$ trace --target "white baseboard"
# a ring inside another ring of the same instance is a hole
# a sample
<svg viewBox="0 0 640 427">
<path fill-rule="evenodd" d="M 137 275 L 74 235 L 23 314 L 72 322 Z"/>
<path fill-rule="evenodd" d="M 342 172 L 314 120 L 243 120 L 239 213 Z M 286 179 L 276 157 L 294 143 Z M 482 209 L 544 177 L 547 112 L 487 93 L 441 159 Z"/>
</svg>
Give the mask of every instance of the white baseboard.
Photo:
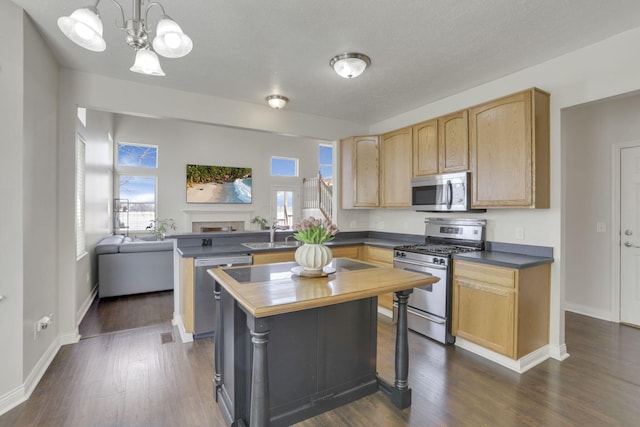
<svg viewBox="0 0 640 427">
<path fill-rule="evenodd" d="M 550 357 L 556 360 L 561 361 L 562 361 L 566 359 L 571 355 L 567 352 L 567 348 L 566 343 L 560 346 L 556 346 L 550 345 Z"/>
<path fill-rule="evenodd" d="M 61 347 L 59 338 L 54 340 L 41 357 L 23 384 L 0 397 L 0 416 L 27 400 L 35 389 Z"/>
<path fill-rule="evenodd" d="M 89 295 L 85 300 L 80 308 L 76 314 L 76 324 L 79 325 L 88 311 L 96 297 L 98 292 L 98 284 L 96 283 L 93 287 Z"/>
<path fill-rule="evenodd" d="M 174 312 L 174 316 L 172 320 L 172 324 L 177 327 L 179 332 L 182 343 L 191 342 L 193 341 L 193 335 L 192 333 L 188 333 L 186 332 L 182 318 L 180 315 Z"/>
<path fill-rule="evenodd" d="M 27 400 L 24 384 L 19 386 L 1 396 L 0 397 L 0 416 L 22 403 Z"/>
<path fill-rule="evenodd" d="M 565 302 L 565 310 L 575 313 L 591 317 L 607 321 L 614 321 L 611 311 L 597 309 L 592 307 L 573 303 Z"/>
<path fill-rule="evenodd" d="M 550 357 L 550 350 L 549 345 L 546 345 L 537 350 L 524 356 L 518 360 L 514 360 L 485 348 L 462 338 L 456 337 L 455 346 L 461 348 L 483 357 L 500 365 L 519 373 L 523 373 L 546 360 Z"/>
</svg>

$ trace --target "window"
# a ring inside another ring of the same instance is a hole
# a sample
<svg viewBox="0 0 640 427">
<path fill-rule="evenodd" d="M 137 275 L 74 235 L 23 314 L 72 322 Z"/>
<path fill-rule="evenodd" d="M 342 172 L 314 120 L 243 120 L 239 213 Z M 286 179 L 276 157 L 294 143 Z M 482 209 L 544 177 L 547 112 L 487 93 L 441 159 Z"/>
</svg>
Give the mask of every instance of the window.
<svg viewBox="0 0 640 427">
<path fill-rule="evenodd" d="M 326 182 L 331 183 L 333 180 L 333 146 L 329 145 L 321 144 L 319 146 L 319 171 L 322 177 Z"/>
<path fill-rule="evenodd" d="M 117 168 L 115 197 L 119 199 L 118 203 L 125 207 L 126 215 L 122 215 L 117 218 L 117 228 L 123 228 L 135 231 L 143 231 L 156 217 L 157 207 L 156 203 L 157 185 L 158 147 L 150 145 L 125 143 L 117 143 Z"/>
<path fill-rule="evenodd" d="M 281 176 L 298 177 L 298 158 L 271 157 L 271 176 Z"/>
<path fill-rule="evenodd" d="M 86 145 L 84 139 L 78 134 L 76 138 L 75 175 L 75 221 L 76 243 L 76 257 L 78 259 L 86 254 L 85 211 L 85 192 L 86 186 L 85 182 L 86 166 Z"/>
</svg>

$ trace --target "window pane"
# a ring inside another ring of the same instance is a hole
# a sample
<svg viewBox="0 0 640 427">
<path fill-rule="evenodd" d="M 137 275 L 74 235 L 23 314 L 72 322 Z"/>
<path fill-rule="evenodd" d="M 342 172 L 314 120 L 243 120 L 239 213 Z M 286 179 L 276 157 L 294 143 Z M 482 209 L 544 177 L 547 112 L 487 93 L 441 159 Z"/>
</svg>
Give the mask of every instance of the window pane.
<svg viewBox="0 0 640 427">
<path fill-rule="evenodd" d="M 85 141 L 77 134 L 76 145 L 76 172 L 75 179 L 76 183 L 75 192 L 75 219 L 76 241 L 76 257 L 82 256 L 86 251 L 86 233 L 85 226 L 86 216 L 85 205 L 86 185 L 85 181 L 86 173 L 86 148 Z"/>
<path fill-rule="evenodd" d="M 325 180 L 331 181 L 333 177 L 333 147 L 326 145 L 319 145 L 319 169 L 320 173 Z"/>
<path fill-rule="evenodd" d="M 157 147 L 144 145 L 118 143 L 118 166 L 142 167 L 151 168 L 157 168 Z"/>
<path fill-rule="evenodd" d="M 121 175 L 119 178 L 119 198 L 128 200 L 129 204 L 129 212 L 128 214 L 129 224 L 126 225 L 132 230 L 144 230 L 155 217 L 155 211 L 156 177 L 141 177 Z"/>
<path fill-rule="evenodd" d="M 271 175 L 286 176 L 298 176 L 297 169 L 298 159 L 276 157 L 272 157 L 271 162 Z"/>
<path fill-rule="evenodd" d="M 293 191 L 276 191 L 276 214 L 277 224 L 283 226 L 293 226 Z"/>
</svg>

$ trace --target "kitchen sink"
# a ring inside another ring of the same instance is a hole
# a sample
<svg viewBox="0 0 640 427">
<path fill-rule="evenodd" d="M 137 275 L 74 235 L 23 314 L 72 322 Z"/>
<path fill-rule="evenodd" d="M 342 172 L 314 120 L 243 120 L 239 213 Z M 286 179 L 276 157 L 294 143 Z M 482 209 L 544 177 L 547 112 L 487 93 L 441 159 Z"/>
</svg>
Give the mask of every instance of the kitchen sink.
<svg viewBox="0 0 640 427">
<path fill-rule="evenodd" d="M 241 244 L 251 249 L 259 249 L 280 248 L 294 248 L 300 246 L 301 242 L 297 241 L 292 241 L 288 242 L 282 241 L 280 242 L 259 242 L 243 243 Z"/>
</svg>

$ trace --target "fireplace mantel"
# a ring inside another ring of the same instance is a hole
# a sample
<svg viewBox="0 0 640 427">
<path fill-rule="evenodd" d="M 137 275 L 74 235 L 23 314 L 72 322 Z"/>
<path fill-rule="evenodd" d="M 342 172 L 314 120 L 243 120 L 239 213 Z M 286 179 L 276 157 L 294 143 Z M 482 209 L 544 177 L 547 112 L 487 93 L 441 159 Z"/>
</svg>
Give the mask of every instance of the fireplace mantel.
<svg viewBox="0 0 640 427">
<path fill-rule="evenodd" d="M 200 230 L 193 230 L 193 223 L 199 223 L 198 226 L 218 227 L 232 227 L 238 231 L 250 229 L 250 221 L 255 215 L 255 211 L 245 211 L 229 209 L 218 209 L 214 210 L 198 209 L 187 209 L 183 211 L 183 229 L 195 232 L 200 232 Z"/>
</svg>

